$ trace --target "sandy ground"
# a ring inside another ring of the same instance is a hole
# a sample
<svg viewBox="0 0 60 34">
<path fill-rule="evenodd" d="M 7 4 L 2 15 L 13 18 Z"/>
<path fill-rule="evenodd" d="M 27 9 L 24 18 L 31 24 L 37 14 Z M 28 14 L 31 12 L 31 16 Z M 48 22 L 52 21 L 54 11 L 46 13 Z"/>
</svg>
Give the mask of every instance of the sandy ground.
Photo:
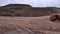
<svg viewBox="0 0 60 34">
<path fill-rule="evenodd" d="M 50 21 L 49 16 L 36 17 L 1 17 L 0 15 L 0 34 L 60 34 L 60 22 L 59 21 L 55 21 L 55 22 Z"/>
</svg>

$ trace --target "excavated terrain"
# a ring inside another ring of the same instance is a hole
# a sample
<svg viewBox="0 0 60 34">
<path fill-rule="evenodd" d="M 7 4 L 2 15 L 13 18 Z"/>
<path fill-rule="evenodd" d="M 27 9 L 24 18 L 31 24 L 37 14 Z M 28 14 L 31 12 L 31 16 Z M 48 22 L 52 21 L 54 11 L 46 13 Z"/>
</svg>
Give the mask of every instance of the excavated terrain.
<svg viewBox="0 0 60 34">
<path fill-rule="evenodd" d="M 6 17 L 0 16 L 0 34 L 60 34 L 60 21 L 56 21 L 54 22 L 50 21 L 49 16 L 36 17 Z"/>
</svg>

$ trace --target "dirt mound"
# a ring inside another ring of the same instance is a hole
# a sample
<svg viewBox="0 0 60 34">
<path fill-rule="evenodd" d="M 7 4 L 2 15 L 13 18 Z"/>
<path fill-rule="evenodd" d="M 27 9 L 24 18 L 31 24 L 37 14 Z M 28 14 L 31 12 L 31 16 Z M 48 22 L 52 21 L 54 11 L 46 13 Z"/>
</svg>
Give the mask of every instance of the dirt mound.
<svg viewBox="0 0 60 34">
<path fill-rule="evenodd" d="M 49 16 L 43 16 L 41 17 L 0 17 L 0 34 L 60 34 L 60 22 L 57 21 L 53 22 L 50 21 Z"/>
<path fill-rule="evenodd" d="M 32 7 L 33 6 L 27 5 L 27 4 L 9 4 L 5 6 L 0 7 L 0 16 L 18 16 L 21 17 L 21 16 L 24 16 L 24 17 L 38 17 L 38 16 L 46 16 L 46 15 L 49 15 L 51 14 L 49 9 L 49 11 L 47 7 Z M 49 13 L 50 13 L 50 14 Z"/>
</svg>

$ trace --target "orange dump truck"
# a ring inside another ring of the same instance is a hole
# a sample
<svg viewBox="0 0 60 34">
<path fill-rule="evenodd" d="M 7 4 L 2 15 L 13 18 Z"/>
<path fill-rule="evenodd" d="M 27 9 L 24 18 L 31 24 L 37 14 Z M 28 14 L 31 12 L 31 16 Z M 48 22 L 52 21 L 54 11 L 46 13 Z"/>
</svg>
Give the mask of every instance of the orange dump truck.
<svg viewBox="0 0 60 34">
<path fill-rule="evenodd" d="M 57 15 L 52 15 L 50 16 L 50 20 L 53 21 L 60 20 L 60 14 L 55 14 Z"/>
</svg>

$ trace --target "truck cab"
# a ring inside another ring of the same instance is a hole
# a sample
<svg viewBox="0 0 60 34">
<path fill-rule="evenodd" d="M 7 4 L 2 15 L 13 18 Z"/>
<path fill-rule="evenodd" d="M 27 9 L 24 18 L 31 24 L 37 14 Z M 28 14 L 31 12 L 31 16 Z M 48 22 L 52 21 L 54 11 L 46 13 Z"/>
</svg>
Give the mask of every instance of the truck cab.
<svg viewBox="0 0 60 34">
<path fill-rule="evenodd" d="M 60 14 L 55 14 L 50 16 L 50 20 L 53 21 L 60 20 Z"/>
</svg>

